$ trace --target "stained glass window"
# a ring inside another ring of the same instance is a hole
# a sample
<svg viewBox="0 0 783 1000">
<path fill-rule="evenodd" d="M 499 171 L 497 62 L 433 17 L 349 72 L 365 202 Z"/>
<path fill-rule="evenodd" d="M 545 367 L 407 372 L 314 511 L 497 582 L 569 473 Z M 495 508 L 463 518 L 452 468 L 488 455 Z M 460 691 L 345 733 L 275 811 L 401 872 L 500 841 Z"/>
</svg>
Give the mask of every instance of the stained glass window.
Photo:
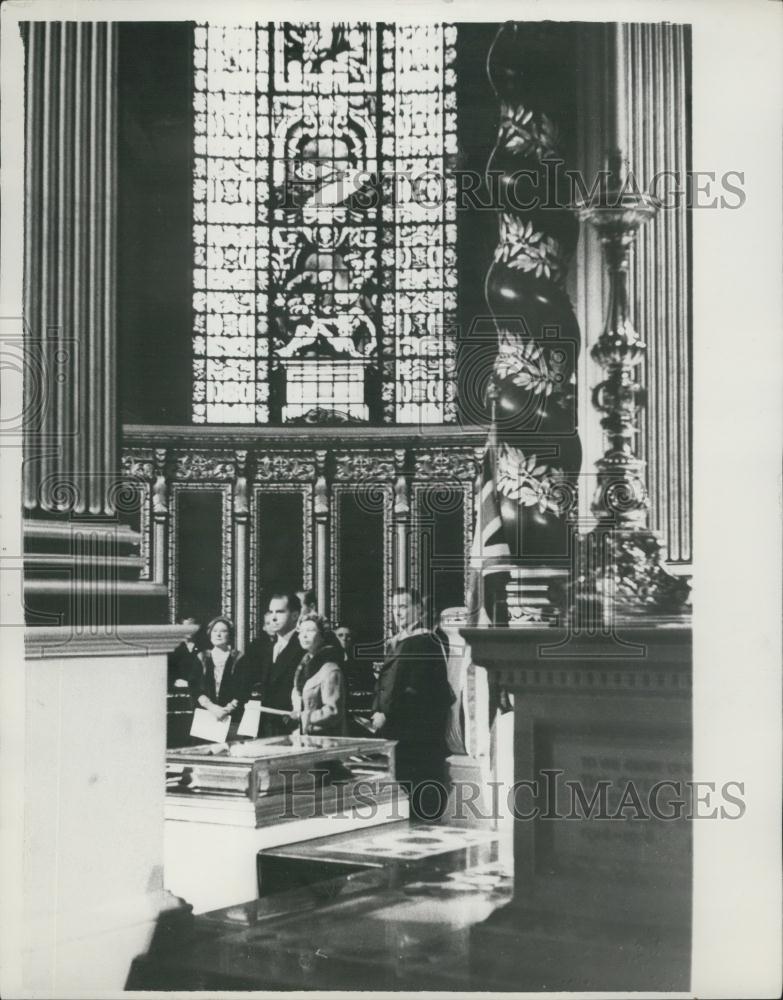
<svg viewBox="0 0 783 1000">
<path fill-rule="evenodd" d="M 197 423 L 254 423 L 344 420 L 353 422 L 438 423 L 455 420 L 456 189 L 450 170 L 456 153 L 455 26 L 447 25 L 283 23 L 233 27 L 200 23 L 195 30 L 194 72 L 195 94 L 193 420 Z"/>
</svg>

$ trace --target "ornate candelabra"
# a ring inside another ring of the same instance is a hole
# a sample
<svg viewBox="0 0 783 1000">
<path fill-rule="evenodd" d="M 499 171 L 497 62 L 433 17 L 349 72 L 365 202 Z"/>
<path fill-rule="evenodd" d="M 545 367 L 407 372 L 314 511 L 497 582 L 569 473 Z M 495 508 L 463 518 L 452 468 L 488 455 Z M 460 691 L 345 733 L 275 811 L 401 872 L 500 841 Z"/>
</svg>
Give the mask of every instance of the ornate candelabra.
<svg viewBox="0 0 783 1000">
<path fill-rule="evenodd" d="M 628 291 L 628 273 L 631 250 L 640 227 L 655 216 L 659 203 L 648 195 L 626 190 L 623 159 L 618 149 L 609 159 L 609 182 L 591 199 L 576 206 L 577 217 L 595 227 L 601 243 L 609 277 L 609 293 L 606 324 L 590 354 L 604 369 L 607 377 L 594 388 L 592 402 L 603 415 L 601 421 L 607 440 L 606 452 L 596 463 L 598 483 L 592 505 L 598 524 L 582 539 L 569 601 L 571 618 L 587 625 L 599 619 L 604 626 L 613 618 L 681 615 L 690 590 L 688 583 L 669 574 L 662 564 L 663 539 L 648 527 L 649 501 L 644 479 L 645 462 L 635 454 L 636 420 L 646 395 L 636 376 L 647 347 L 632 323 Z"/>
</svg>

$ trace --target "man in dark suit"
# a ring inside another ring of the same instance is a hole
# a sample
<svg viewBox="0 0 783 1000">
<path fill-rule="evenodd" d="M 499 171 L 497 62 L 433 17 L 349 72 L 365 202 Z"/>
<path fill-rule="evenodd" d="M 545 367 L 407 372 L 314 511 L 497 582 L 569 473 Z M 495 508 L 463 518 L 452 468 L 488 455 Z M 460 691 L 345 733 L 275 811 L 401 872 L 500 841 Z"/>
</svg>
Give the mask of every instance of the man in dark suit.
<svg viewBox="0 0 783 1000">
<path fill-rule="evenodd" d="M 291 696 L 296 669 L 304 654 L 298 639 L 296 628 L 301 608 L 301 602 L 295 594 L 274 594 L 270 600 L 268 612 L 269 616 L 270 640 L 265 637 L 253 640 L 248 647 L 245 657 L 245 663 L 253 679 L 253 697 L 260 697 L 261 706 L 289 711 L 292 707 Z M 284 717 L 262 713 L 259 735 L 265 737 L 286 734 L 297 727 L 295 722 Z"/>
<path fill-rule="evenodd" d="M 189 685 L 192 679 L 198 676 L 201 670 L 201 662 L 198 656 L 203 647 L 203 639 L 200 635 L 200 628 L 193 632 L 189 637 L 180 642 L 174 650 L 167 656 L 168 674 L 168 686 L 170 690 L 176 687 L 185 688 Z M 181 624 L 188 626 L 196 626 L 200 624 L 195 617 L 185 617 L 181 619 Z"/>
<path fill-rule="evenodd" d="M 365 712 L 372 707 L 375 684 L 375 677 L 370 663 L 365 660 L 358 660 L 354 658 L 354 637 L 351 628 L 344 623 L 339 623 L 335 628 L 333 634 L 335 639 L 343 651 L 344 660 L 342 666 L 347 688 L 347 711 L 358 710 Z"/>
<path fill-rule="evenodd" d="M 386 656 L 378 678 L 373 706 L 372 728 L 380 736 L 397 740 L 396 759 L 397 779 L 408 789 L 413 817 L 431 822 L 441 816 L 446 800 L 446 724 L 453 695 L 448 683 L 446 659 L 442 645 L 434 633 L 423 626 L 421 599 L 415 590 L 399 589 L 394 595 L 392 609 L 398 632 L 388 644 Z"/>
</svg>

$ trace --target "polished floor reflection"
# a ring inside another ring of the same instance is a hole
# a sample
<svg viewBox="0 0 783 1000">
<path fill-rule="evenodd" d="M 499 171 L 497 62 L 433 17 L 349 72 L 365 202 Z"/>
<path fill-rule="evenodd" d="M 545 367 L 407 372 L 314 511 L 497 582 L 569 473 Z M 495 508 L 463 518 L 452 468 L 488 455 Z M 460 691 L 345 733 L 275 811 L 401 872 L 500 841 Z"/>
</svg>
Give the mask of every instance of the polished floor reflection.
<svg viewBox="0 0 783 1000">
<path fill-rule="evenodd" d="M 184 989 L 298 989 L 457 990 L 486 989 L 486 979 L 474 983 L 470 968 L 470 929 L 512 898 L 513 878 L 510 844 L 485 831 L 406 825 L 392 831 L 331 838 L 290 847 L 309 863 L 306 872 L 308 884 L 197 917 L 186 938 L 150 956 L 137 971 L 133 988 Z M 296 857 L 284 859 L 290 875 Z M 354 851 L 345 840 L 352 837 Z"/>
</svg>

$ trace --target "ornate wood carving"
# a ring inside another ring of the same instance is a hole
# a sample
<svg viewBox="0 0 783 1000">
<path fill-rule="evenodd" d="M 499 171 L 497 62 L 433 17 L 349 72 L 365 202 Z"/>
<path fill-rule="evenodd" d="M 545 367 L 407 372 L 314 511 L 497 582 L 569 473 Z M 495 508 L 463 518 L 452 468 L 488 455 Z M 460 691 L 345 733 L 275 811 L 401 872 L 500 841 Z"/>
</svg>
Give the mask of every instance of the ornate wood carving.
<svg viewBox="0 0 783 1000">
<path fill-rule="evenodd" d="M 234 484 L 233 503 L 234 516 L 236 520 L 242 520 L 246 521 L 249 513 L 247 469 L 248 463 L 248 450 L 236 450 L 234 458 L 236 474 L 236 479 Z"/>
<path fill-rule="evenodd" d="M 166 448 L 156 448 L 154 454 L 154 470 L 155 478 L 151 490 L 153 514 L 153 525 L 154 538 L 152 547 L 154 558 L 154 579 L 156 583 L 164 584 L 166 577 L 166 569 L 165 560 L 167 548 L 167 538 L 169 506 L 168 499 L 167 464 L 168 456 Z"/>
<path fill-rule="evenodd" d="M 238 449 L 235 453 L 236 478 L 233 491 L 234 541 L 233 575 L 234 579 L 233 618 L 236 631 L 236 642 L 239 649 L 245 648 L 248 640 L 248 546 L 247 540 L 249 512 L 248 483 L 247 475 L 248 453 L 246 449 Z"/>
<path fill-rule="evenodd" d="M 233 480 L 235 476 L 235 455 L 225 452 L 190 451 L 177 453 L 175 459 L 174 478 L 178 481 L 226 481 Z"/>
<path fill-rule="evenodd" d="M 335 455 L 335 480 L 341 482 L 353 482 L 360 483 L 370 481 L 386 480 L 391 482 L 395 475 L 394 452 L 390 451 L 337 451 Z"/>
<path fill-rule="evenodd" d="M 172 482 L 170 489 L 170 503 L 168 549 L 168 581 L 170 618 L 173 623 L 179 615 L 179 582 L 177 572 L 178 519 L 178 500 L 181 493 L 192 491 L 219 492 L 221 496 L 222 545 L 221 554 L 221 604 L 220 613 L 233 617 L 232 596 L 233 589 L 232 572 L 232 488 L 230 483 L 185 480 Z M 221 466 L 225 464 L 224 455 L 216 463 Z M 201 468 L 209 467 L 209 463 L 205 463 Z"/>
<path fill-rule="evenodd" d="M 316 466 L 316 475 L 313 500 L 314 506 L 314 513 L 316 520 L 320 522 L 328 520 L 329 512 L 329 505 L 328 486 L 326 474 L 327 454 L 326 450 L 319 450 L 315 452 Z"/>
<path fill-rule="evenodd" d="M 259 616 L 259 590 L 258 586 L 259 568 L 258 513 L 259 497 L 266 493 L 298 494 L 302 496 L 303 585 L 306 590 L 314 586 L 313 571 L 313 483 L 265 481 L 252 486 L 250 497 L 249 566 L 250 579 L 248 591 L 249 599 L 249 610 L 248 617 L 250 638 L 257 635 L 261 624 Z"/>
<path fill-rule="evenodd" d="M 394 509 L 395 519 L 399 521 L 407 520 L 410 510 L 408 479 L 406 472 L 407 460 L 405 449 L 396 449 L 394 453 L 394 463 L 396 475 L 394 485 Z"/>
<path fill-rule="evenodd" d="M 474 482 L 478 469 L 475 449 L 438 449 L 417 453 L 415 461 L 415 479 L 420 480 L 448 480 L 461 482 L 466 481 Z"/>
<path fill-rule="evenodd" d="M 383 512 L 383 601 L 384 638 L 390 636 L 393 630 L 390 596 L 395 584 L 394 572 L 393 485 L 365 480 L 362 492 L 363 500 L 369 509 Z M 344 613 L 341 604 L 341 583 L 339 573 L 339 563 L 341 530 L 340 499 L 341 495 L 356 492 L 356 486 L 362 484 L 339 482 L 332 486 L 333 506 L 331 541 L 331 565 L 330 584 L 332 613 L 337 619 Z M 383 652 L 379 647 L 379 658 Z"/>
<path fill-rule="evenodd" d="M 605 328 L 590 352 L 605 371 L 605 377 L 593 390 L 593 404 L 603 415 L 601 422 L 607 446 L 604 456 L 597 461 L 598 483 L 592 509 L 599 522 L 584 540 L 569 602 L 573 622 L 590 627 L 607 623 L 608 616 L 631 616 L 654 612 L 676 615 L 682 612 L 690 590 L 686 581 L 670 576 L 661 565 L 663 553 L 662 539 L 648 528 L 649 500 L 645 483 L 644 461 L 636 455 L 637 416 L 646 394 L 636 375 L 648 348 L 633 325 L 628 289 L 631 250 L 641 227 L 655 217 L 660 202 L 629 184 L 622 149 L 613 148 L 608 154 L 609 186 L 578 205 L 578 216 L 596 229 L 604 254 L 610 284 Z M 616 24 L 613 29 L 620 65 L 624 51 L 625 26 Z M 624 135 L 626 129 L 618 127 L 617 134 Z"/>
<path fill-rule="evenodd" d="M 316 469 L 315 458 L 312 452 L 298 452 L 289 451 L 278 453 L 265 453 L 257 456 L 254 480 L 258 482 L 272 482 L 276 481 L 291 482 L 312 482 L 316 476 Z"/>
<path fill-rule="evenodd" d="M 151 482 L 154 476 L 154 449 L 141 449 L 139 450 L 124 450 L 122 454 L 121 466 L 124 477 Z"/>
<path fill-rule="evenodd" d="M 167 455 L 166 449 L 159 448 L 154 451 L 154 482 L 152 488 L 152 500 L 153 510 L 156 520 L 165 518 L 168 512 L 168 487 L 166 475 Z"/>
<path fill-rule="evenodd" d="M 317 450 L 316 455 L 316 478 L 313 499 L 315 522 L 315 585 L 317 605 L 321 614 L 328 616 L 330 612 L 330 597 L 328 583 L 329 538 L 329 489 L 326 475 L 327 455 L 326 450 Z"/>
<path fill-rule="evenodd" d="M 561 73 L 568 72 L 572 40 L 568 25 L 509 22 L 500 28 L 488 56 L 488 77 L 500 103 L 500 128 L 486 170 L 498 171 L 502 207 L 499 223 L 499 242 L 486 280 L 486 295 L 498 335 L 498 353 L 493 370 L 491 399 L 499 469 L 507 474 L 495 476 L 498 500 L 506 540 L 512 557 L 527 564 L 544 564 L 569 552 L 575 484 L 582 460 L 577 429 L 576 369 L 581 337 L 565 285 L 566 270 L 577 241 L 578 227 L 569 209 L 566 179 L 550 169 L 551 157 L 561 159 L 557 101 L 562 89 Z"/>
<path fill-rule="evenodd" d="M 337 511 L 341 494 L 361 489 L 366 503 L 384 514 L 384 559 L 382 568 L 385 594 L 410 579 L 417 548 L 411 537 L 415 489 L 450 485 L 463 491 L 467 571 L 473 508 L 473 482 L 481 451 L 474 444 L 436 447 L 380 449 L 358 448 L 281 449 L 258 452 L 250 446 L 229 450 L 222 442 L 211 449 L 202 439 L 200 448 L 175 447 L 167 435 L 159 443 L 151 438 L 149 447 L 127 447 L 123 454 L 123 473 L 145 484 L 149 521 L 142 521 L 143 549 L 165 552 L 173 612 L 178 608 L 179 584 L 176 578 L 177 523 L 176 504 L 182 489 L 220 489 L 223 496 L 224 549 L 223 610 L 235 619 L 240 640 L 252 637 L 258 629 L 258 497 L 265 492 L 299 494 L 303 499 L 302 531 L 305 587 L 319 589 L 319 605 L 327 612 L 336 613 L 339 585 L 337 573 L 341 528 Z M 154 532 L 166 528 L 162 549 Z M 387 630 L 391 627 L 389 606 L 383 608 Z"/>
</svg>

